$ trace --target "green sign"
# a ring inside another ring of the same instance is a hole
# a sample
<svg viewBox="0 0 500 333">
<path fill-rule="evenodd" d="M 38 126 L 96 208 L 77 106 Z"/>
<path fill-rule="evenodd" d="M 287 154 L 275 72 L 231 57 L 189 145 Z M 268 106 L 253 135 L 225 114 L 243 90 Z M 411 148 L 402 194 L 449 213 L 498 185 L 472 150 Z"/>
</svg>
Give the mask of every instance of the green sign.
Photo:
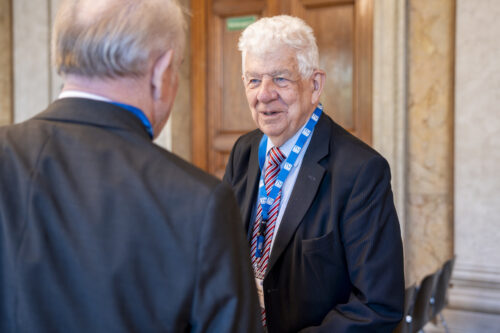
<svg viewBox="0 0 500 333">
<path fill-rule="evenodd" d="M 228 30 L 242 30 L 244 29 L 252 23 L 256 21 L 256 16 L 242 16 L 238 17 L 231 17 L 226 19 L 226 25 Z"/>
</svg>

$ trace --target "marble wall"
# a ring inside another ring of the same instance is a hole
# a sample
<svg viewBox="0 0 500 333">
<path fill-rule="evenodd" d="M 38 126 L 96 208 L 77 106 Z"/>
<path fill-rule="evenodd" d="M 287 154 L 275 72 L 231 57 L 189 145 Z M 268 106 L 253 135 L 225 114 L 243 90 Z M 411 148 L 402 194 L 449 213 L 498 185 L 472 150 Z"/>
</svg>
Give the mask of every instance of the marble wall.
<svg viewBox="0 0 500 333">
<path fill-rule="evenodd" d="M 60 86 L 60 81 L 50 67 L 50 29 L 54 15 L 54 10 L 59 1 L 54 0 L 33 1 L 27 0 L 17 0 L 12 2 L 13 10 L 13 63 L 14 83 L 13 87 L 14 107 L 14 122 L 20 122 L 29 118 L 43 110 L 52 100 L 57 97 Z"/>
<path fill-rule="evenodd" d="M 390 164 L 395 204 L 401 226 L 402 236 L 405 243 L 406 205 L 406 137 L 407 133 L 406 118 L 406 42 L 407 27 L 406 16 L 407 7 L 405 1 L 393 0 L 378 0 L 374 5 L 373 78 L 373 147 L 384 156 Z"/>
<path fill-rule="evenodd" d="M 10 0 L 0 0 L 0 126 L 11 123 L 12 117 L 12 40 L 11 17 L 11 7 Z"/>
<path fill-rule="evenodd" d="M 500 252 L 500 60 L 500 2 L 496 0 L 471 1 L 467 0 L 457 0 L 456 84 L 455 107 L 456 111 L 455 122 L 455 250 L 457 258 L 453 280 L 455 285 L 450 298 L 452 307 L 471 310 L 500 314 L 500 260 L 497 256 Z"/>
<path fill-rule="evenodd" d="M 418 282 L 427 274 L 434 272 L 447 259 L 453 257 L 453 117 L 454 51 L 454 14 L 455 0 L 432 1 L 410 0 L 408 11 L 408 46 L 407 50 L 408 66 L 407 124 L 408 128 L 407 177 L 407 219 L 405 228 L 406 240 L 405 248 L 406 252 L 407 283 Z"/>
<path fill-rule="evenodd" d="M 448 308 L 444 311 L 451 331 L 459 333 L 497 332 L 500 325 L 500 261 L 496 258 L 500 252 L 500 154 L 500 109 L 497 104 L 500 97 L 500 45 L 498 41 L 500 29 L 500 2 L 496 0 L 471 1 L 467 0 L 410 0 L 408 14 L 408 96 L 407 133 L 408 147 L 406 244 L 407 282 L 418 282 L 425 274 L 435 271 L 443 261 L 455 254 L 456 259 Z M 425 331 L 442 332 L 442 327 L 429 324 Z"/>
</svg>

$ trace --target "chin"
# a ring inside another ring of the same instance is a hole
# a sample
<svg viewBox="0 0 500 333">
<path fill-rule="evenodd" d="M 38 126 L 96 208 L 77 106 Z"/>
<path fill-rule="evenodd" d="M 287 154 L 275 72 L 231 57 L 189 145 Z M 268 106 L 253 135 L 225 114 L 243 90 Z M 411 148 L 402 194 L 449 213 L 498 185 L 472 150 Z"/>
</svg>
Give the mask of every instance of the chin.
<svg viewBox="0 0 500 333">
<path fill-rule="evenodd" d="M 265 126 L 260 128 L 262 132 L 268 136 L 268 137 L 272 137 L 276 138 L 281 136 L 283 133 L 283 131 L 281 130 L 272 129 L 266 128 Z"/>
</svg>

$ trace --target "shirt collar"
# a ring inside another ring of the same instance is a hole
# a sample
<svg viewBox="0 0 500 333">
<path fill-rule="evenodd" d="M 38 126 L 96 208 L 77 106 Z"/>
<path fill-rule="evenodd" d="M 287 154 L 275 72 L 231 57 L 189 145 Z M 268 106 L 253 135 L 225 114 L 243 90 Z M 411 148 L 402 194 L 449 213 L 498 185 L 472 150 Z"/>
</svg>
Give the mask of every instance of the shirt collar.
<svg viewBox="0 0 500 333">
<path fill-rule="evenodd" d="M 58 97 L 59 99 L 66 98 L 83 98 L 107 102 L 112 102 L 111 100 L 105 97 L 96 94 L 75 90 L 65 90 L 60 93 Z"/>
<path fill-rule="evenodd" d="M 66 90 L 59 93 L 58 99 L 71 98 L 81 98 L 100 101 L 107 102 L 121 107 L 125 109 L 135 115 L 139 119 L 146 129 L 152 140 L 154 138 L 153 129 L 151 123 L 142 110 L 136 107 L 129 105 L 121 103 L 115 102 L 105 97 L 95 94 L 81 91 L 77 90 Z"/>
<path fill-rule="evenodd" d="M 300 135 L 302 131 L 305 127 L 307 125 L 307 121 L 297 132 L 282 145 L 279 147 L 281 151 L 285 156 L 285 158 L 288 157 L 292 149 Z M 268 139 L 267 142 L 266 153 L 266 157 L 269 152 L 275 145 L 272 143 L 271 139 Z"/>
</svg>

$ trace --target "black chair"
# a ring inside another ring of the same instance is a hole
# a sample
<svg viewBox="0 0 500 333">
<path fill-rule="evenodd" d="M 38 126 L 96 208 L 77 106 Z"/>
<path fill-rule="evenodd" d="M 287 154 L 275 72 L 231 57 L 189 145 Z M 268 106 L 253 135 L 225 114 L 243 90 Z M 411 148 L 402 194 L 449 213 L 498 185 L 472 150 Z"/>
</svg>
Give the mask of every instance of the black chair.
<svg viewBox="0 0 500 333">
<path fill-rule="evenodd" d="M 447 293 L 450 283 L 453 268 L 455 260 L 455 256 L 444 263 L 436 285 L 434 296 L 431 300 L 431 303 L 433 303 L 431 317 L 436 323 L 437 315 L 444 326 L 445 332 L 450 333 L 446 322 L 442 314 L 442 311 L 447 304 L 448 304 Z"/>
<path fill-rule="evenodd" d="M 412 317 L 413 310 L 415 302 L 416 293 L 417 289 L 415 284 L 414 284 L 405 289 L 405 294 L 404 309 L 403 318 L 402 320 L 394 331 L 394 333 L 411 333 Z"/>
<path fill-rule="evenodd" d="M 412 322 L 411 329 L 412 333 L 422 330 L 425 325 L 430 321 L 431 317 L 432 309 L 431 298 L 433 297 L 436 285 L 439 275 L 440 271 L 427 275 L 422 281 L 418 288 L 414 306 L 413 311 Z"/>
</svg>

